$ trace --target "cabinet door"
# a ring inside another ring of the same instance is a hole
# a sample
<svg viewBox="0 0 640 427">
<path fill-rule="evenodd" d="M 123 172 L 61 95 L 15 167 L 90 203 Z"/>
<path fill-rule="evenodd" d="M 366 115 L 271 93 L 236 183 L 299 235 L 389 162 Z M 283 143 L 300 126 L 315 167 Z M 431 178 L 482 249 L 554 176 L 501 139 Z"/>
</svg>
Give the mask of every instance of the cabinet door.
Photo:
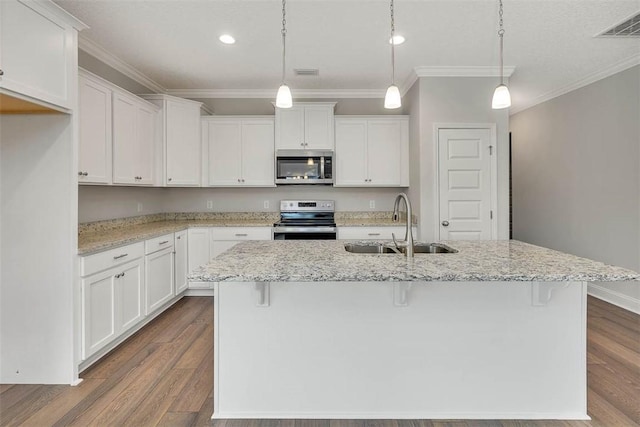
<svg viewBox="0 0 640 427">
<path fill-rule="evenodd" d="M 334 115 L 332 106 L 305 106 L 304 118 L 305 138 L 305 149 L 321 149 L 334 150 Z"/>
<path fill-rule="evenodd" d="M 137 105 L 136 135 L 135 174 L 138 178 L 135 182 L 138 184 L 146 184 L 150 185 L 154 183 L 155 169 L 156 128 L 158 116 L 158 111 L 146 105 Z"/>
<path fill-rule="evenodd" d="M 137 162 L 138 152 L 136 130 L 136 123 L 138 116 L 138 107 L 136 101 L 131 98 L 118 93 L 114 93 L 113 100 L 113 182 L 116 184 L 136 184 L 139 182 L 134 178 L 139 175 L 135 172 L 138 168 Z"/>
<path fill-rule="evenodd" d="M 209 175 L 208 184 L 211 186 L 232 186 L 242 185 L 241 178 L 242 173 L 241 168 L 242 139 L 241 124 L 241 120 L 231 120 L 227 121 L 209 121 L 208 128 Z"/>
<path fill-rule="evenodd" d="M 274 124 L 272 120 L 258 120 L 254 121 L 242 121 L 242 184 L 250 186 L 275 186 L 274 157 Z"/>
<path fill-rule="evenodd" d="M 118 332 L 123 332 L 134 326 L 144 318 L 143 297 L 144 273 L 141 259 L 135 263 L 129 264 L 121 268 L 120 272 L 116 276 L 116 294 L 119 307 Z"/>
<path fill-rule="evenodd" d="M 305 107 L 299 106 L 295 106 L 287 109 L 276 108 L 275 117 L 276 122 L 275 139 L 275 144 L 277 149 L 301 149 L 305 148 Z"/>
<path fill-rule="evenodd" d="M 146 299 L 146 314 L 148 315 L 170 300 L 175 295 L 174 288 L 174 271 L 173 248 L 167 248 L 167 249 L 156 252 L 145 257 L 145 270 L 146 284 L 145 289 Z"/>
<path fill-rule="evenodd" d="M 114 270 L 109 270 L 84 278 L 81 283 L 82 289 L 82 356 L 84 360 L 99 350 L 115 338 L 117 333 L 116 326 L 116 316 L 115 274 Z"/>
<path fill-rule="evenodd" d="M 201 173 L 200 107 L 169 100 L 166 103 L 165 119 L 166 145 L 166 184 L 170 186 L 200 186 Z"/>
<path fill-rule="evenodd" d="M 382 120 L 369 120 L 367 133 L 368 137 L 367 158 L 368 156 L 368 172 L 369 184 L 373 186 L 400 186 L 401 182 L 401 142 L 402 138 L 401 129 L 401 123 L 398 121 Z"/>
<path fill-rule="evenodd" d="M 74 39 L 74 29 L 63 23 L 35 2 L 21 2 L 14 0 L 2 0 L 0 4 L 0 67 L 4 73 L 0 80 L 0 86 L 11 91 L 66 108 L 71 108 L 70 95 L 71 73 L 73 69 L 73 62 L 75 46 Z"/>
<path fill-rule="evenodd" d="M 188 285 L 187 277 L 188 273 L 187 268 L 188 268 L 187 243 L 187 231 L 175 232 L 174 247 L 175 277 L 176 294 L 177 294 L 187 289 Z"/>
<path fill-rule="evenodd" d="M 335 165 L 336 169 L 335 174 L 335 186 L 364 186 L 368 185 L 367 163 L 366 161 L 367 151 L 367 120 L 336 120 L 336 136 Z"/>
<path fill-rule="evenodd" d="M 111 184 L 112 174 L 111 166 L 112 162 L 112 139 L 111 135 L 112 129 L 112 111 L 111 104 L 112 90 L 92 80 L 81 77 L 79 81 L 79 179 L 79 183 L 92 183 Z"/>
<path fill-rule="evenodd" d="M 188 273 L 190 273 L 197 268 L 208 263 L 211 259 L 210 255 L 209 228 L 192 228 L 188 230 Z"/>
</svg>

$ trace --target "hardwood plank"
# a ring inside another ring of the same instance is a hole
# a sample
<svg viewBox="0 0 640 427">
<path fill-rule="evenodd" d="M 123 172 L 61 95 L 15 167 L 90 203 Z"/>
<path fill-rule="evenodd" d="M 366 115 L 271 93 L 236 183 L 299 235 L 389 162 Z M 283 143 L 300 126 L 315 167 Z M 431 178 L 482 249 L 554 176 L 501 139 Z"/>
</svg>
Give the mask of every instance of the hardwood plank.
<svg viewBox="0 0 640 427">
<path fill-rule="evenodd" d="M 203 313 L 207 312 L 209 307 L 213 308 L 213 298 L 206 298 L 201 300 L 181 316 L 161 331 L 153 338 L 153 342 L 159 343 L 164 342 L 170 342 L 176 338 L 186 327 L 193 323 L 200 323 L 194 321 L 198 320 L 202 321 L 203 317 Z M 213 320 L 213 315 L 211 311 L 211 323 Z"/>
<path fill-rule="evenodd" d="M 605 313 L 606 313 L 607 317 L 613 316 L 621 318 L 624 318 L 636 323 L 640 321 L 640 315 L 624 309 L 613 304 L 609 303 L 605 301 L 592 296 L 588 296 L 588 309 L 596 309 L 600 310 Z"/>
<path fill-rule="evenodd" d="M 624 364 L 640 367 L 640 353 L 630 349 L 621 344 L 613 338 L 594 330 L 590 330 L 587 338 L 588 344 L 605 349 L 605 351 L 610 353 L 612 357 Z"/>
<path fill-rule="evenodd" d="M 597 425 L 613 426 L 638 427 L 638 424 L 633 420 L 628 417 L 593 389 L 589 388 L 587 396 L 588 396 L 588 409 L 589 414 Z"/>
<path fill-rule="evenodd" d="M 4 393 L 6 391 L 15 385 L 13 384 L 0 384 L 0 394 Z"/>
<path fill-rule="evenodd" d="M 45 406 L 66 389 L 71 386 L 57 385 L 55 386 L 41 386 L 15 404 L 8 408 L 0 411 L 0 425 L 4 426 L 13 425 L 19 425 L 25 421 L 32 413 L 36 412 Z"/>
<path fill-rule="evenodd" d="M 589 388 L 601 396 L 608 398 L 607 400 L 616 402 L 613 406 L 635 422 L 640 424 L 640 385 L 634 383 L 625 378 L 616 378 L 612 376 L 610 371 L 604 365 L 592 365 L 588 367 L 588 384 Z"/>
<path fill-rule="evenodd" d="M 21 385 L 12 387 L 5 391 L 0 397 L 0 414 L 4 415 L 11 407 L 28 398 L 37 391 L 44 386 L 38 385 L 26 384 L 28 385 Z"/>
<path fill-rule="evenodd" d="M 213 348 L 211 348 L 198 367 L 194 371 L 189 381 L 185 386 L 182 393 L 177 398 L 169 409 L 172 412 L 191 412 L 199 411 L 205 401 L 213 386 L 213 373 L 214 369 L 213 356 Z"/>
<path fill-rule="evenodd" d="M 197 368 L 208 354 L 209 350 L 213 348 L 213 325 L 212 321 L 188 350 L 176 364 L 175 369 L 193 369 Z M 212 312 L 210 316 L 214 316 Z"/>
<path fill-rule="evenodd" d="M 199 410 L 197 419 L 193 422 L 193 427 L 200 427 L 211 426 L 214 424 L 212 419 L 211 421 L 211 416 L 213 413 L 213 409 L 214 405 L 213 398 L 212 396 L 207 398 Z"/>
<path fill-rule="evenodd" d="M 133 425 L 153 425 L 165 427 L 188 427 L 192 426 L 198 414 L 193 412 L 166 412 L 158 424 L 130 424 Z"/>
</svg>

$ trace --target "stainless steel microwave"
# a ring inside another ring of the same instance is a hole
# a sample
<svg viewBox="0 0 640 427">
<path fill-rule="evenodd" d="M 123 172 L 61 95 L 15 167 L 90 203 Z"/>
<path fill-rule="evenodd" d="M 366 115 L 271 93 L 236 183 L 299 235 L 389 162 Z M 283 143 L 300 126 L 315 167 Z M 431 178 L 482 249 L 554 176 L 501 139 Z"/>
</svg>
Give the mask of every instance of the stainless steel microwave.
<svg viewBox="0 0 640 427">
<path fill-rule="evenodd" d="M 333 185 L 333 151 L 299 150 L 276 150 L 275 181 L 277 185 L 290 184 L 310 184 Z"/>
</svg>

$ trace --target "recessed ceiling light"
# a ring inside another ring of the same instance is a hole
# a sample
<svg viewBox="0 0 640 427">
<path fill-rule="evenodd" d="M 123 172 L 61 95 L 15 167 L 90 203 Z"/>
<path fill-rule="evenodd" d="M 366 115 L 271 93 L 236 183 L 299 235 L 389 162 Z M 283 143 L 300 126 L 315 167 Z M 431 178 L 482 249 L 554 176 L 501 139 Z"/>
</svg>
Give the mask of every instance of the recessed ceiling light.
<svg viewBox="0 0 640 427">
<path fill-rule="evenodd" d="M 392 43 L 392 41 L 394 45 L 398 45 L 403 43 L 405 42 L 405 38 L 403 36 L 399 35 L 394 35 L 392 39 L 389 39 L 389 43 Z"/>
<path fill-rule="evenodd" d="M 233 44 L 236 42 L 235 38 L 230 35 L 226 34 L 224 34 L 219 37 L 219 39 L 220 41 L 225 44 Z"/>
</svg>

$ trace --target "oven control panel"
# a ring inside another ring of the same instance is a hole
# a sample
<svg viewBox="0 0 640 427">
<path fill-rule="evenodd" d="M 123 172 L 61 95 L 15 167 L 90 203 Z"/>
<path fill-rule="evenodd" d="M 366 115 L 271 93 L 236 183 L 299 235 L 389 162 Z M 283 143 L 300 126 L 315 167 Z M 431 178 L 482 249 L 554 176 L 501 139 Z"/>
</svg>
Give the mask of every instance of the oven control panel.
<svg viewBox="0 0 640 427">
<path fill-rule="evenodd" d="M 334 212 L 334 201 L 327 200 L 317 201 L 311 201 L 307 200 L 303 201 L 297 200 L 282 200 L 280 204 L 280 212 L 295 211 L 327 211 Z"/>
</svg>

